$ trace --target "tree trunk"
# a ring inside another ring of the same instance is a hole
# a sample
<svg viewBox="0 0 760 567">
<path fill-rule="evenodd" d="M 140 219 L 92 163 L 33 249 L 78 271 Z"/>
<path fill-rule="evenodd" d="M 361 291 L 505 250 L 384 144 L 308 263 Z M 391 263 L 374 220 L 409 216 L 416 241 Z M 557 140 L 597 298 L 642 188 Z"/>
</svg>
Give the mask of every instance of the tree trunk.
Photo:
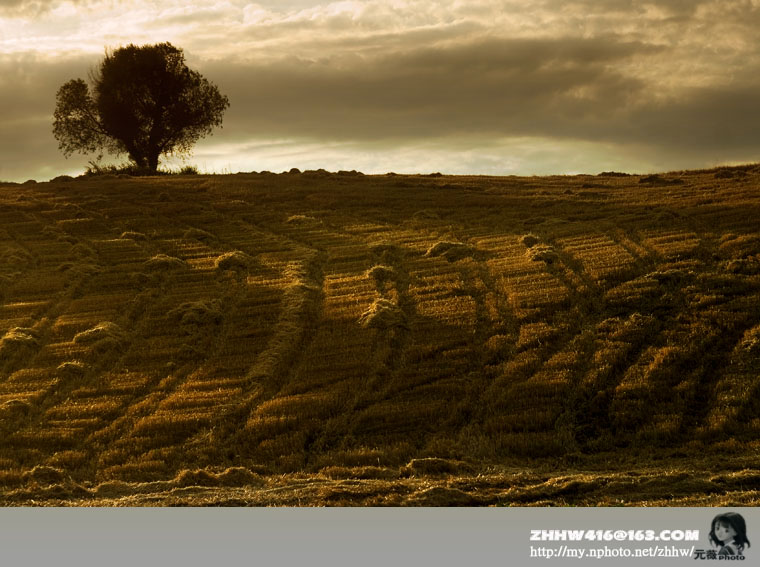
<svg viewBox="0 0 760 567">
<path fill-rule="evenodd" d="M 152 172 L 156 172 L 158 167 L 159 155 L 159 151 L 150 151 L 147 159 L 147 163 L 148 169 Z"/>
</svg>

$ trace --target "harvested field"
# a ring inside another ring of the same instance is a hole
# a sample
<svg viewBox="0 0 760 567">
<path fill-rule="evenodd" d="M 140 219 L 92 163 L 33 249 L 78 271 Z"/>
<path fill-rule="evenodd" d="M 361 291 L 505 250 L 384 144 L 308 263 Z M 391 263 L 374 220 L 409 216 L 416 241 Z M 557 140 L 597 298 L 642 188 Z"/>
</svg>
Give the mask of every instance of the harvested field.
<svg viewBox="0 0 760 567">
<path fill-rule="evenodd" d="M 9 505 L 559 505 L 757 505 L 760 438 L 760 166 L 731 177 L 715 170 L 623 176 L 485 177 L 308 174 L 82 178 L 46 183 L 0 185 L 0 502 Z"/>
</svg>

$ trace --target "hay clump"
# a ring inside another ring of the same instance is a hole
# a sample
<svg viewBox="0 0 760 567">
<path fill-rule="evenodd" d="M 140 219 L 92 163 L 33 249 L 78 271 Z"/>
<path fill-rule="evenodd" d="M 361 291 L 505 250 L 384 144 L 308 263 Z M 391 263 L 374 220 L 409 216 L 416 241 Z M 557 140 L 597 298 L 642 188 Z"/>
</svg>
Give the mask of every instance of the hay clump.
<svg viewBox="0 0 760 567">
<path fill-rule="evenodd" d="M 219 484 L 223 486 L 261 486 L 265 484 L 265 480 L 258 474 L 245 467 L 230 467 L 221 472 L 216 475 L 219 481 Z"/>
<path fill-rule="evenodd" d="M 180 360 L 185 362 L 200 359 L 204 354 L 204 352 L 194 346 L 186 343 L 181 345 L 181 346 L 177 352 L 177 358 Z"/>
<path fill-rule="evenodd" d="M 760 255 L 760 235 L 752 234 L 737 236 L 730 234 L 723 237 L 719 246 L 719 252 L 724 258 L 731 259 L 746 259 L 756 255 Z"/>
<path fill-rule="evenodd" d="M 66 478 L 64 472 L 61 470 L 53 467 L 41 465 L 38 465 L 23 474 L 24 479 L 28 481 L 33 481 L 43 485 L 49 485 L 63 482 Z"/>
<path fill-rule="evenodd" d="M 87 262 L 82 263 L 68 264 L 64 264 L 59 267 L 60 270 L 68 270 L 72 276 L 78 276 L 87 277 L 101 272 L 101 268 L 94 264 Z"/>
<path fill-rule="evenodd" d="M 72 246 L 71 250 L 77 257 L 82 258 L 95 256 L 96 254 L 95 250 L 89 246 L 80 242 L 78 242 Z"/>
<path fill-rule="evenodd" d="M 596 328 L 599 333 L 609 340 L 627 342 L 625 343 L 634 344 L 641 340 L 645 339 L 650 330 L 657 324 L 657 319 L 649 315 L 643 315 L 637 312 L 633 312 L 627 319 L 620 317 L 614 317 L 608 318 L 599 323 Z"/>
<path fill-rule="evenodd" d="M 760 325 L 758 325 L 745 332 L 745 333 L 740 343 L 740 348 L 747 353 L 755 356 L 760 355 Z"/>
<path fill-rule="evenodd" d="M 540 238 L 533 234 L 527 234 L 520 237 L 520 242 L 528 248 L 531 248 L 535 246 L 540 243 Z"/>
<path fill-rule="evenodd" d="M 396 275 L 395 269 L 393 267 L 385 265 L 377 265 L 367 271 L 367 276 L 375 281 L 377 286 L 382 287 L 386 282 L 394 280 Z"/>
<path fill-rule="evenodd" d="M 604 171 L 596 175 L 598 176 L 615 177 L 627 177 L 631 176 L 631 174 L 623 172 L 611 171 Z"/>
<path fill-rule="evenodd" d="M 658 270 L 650 273 L 645 276 L 646 278 L 657 281 L 660 285 L 678 285 L 688 278 L 694 276 L 694 272 L 675 268 L 664 270 Z"/>
<path fill-rule="evenodd" d="M 204 230 L 196 228 L 192 228 L 185 231 L 182 238 L 189 239 L 195 239 L 203 242 L 207 242 L 215 240 L 214 235 Z"/>
<path fill-rule="evenodd" d="M 429 248 L 424 256 L 429 257 L 442 257 L 452 262 L 468 257 L 472 257 L 474 252 L 472 248 L 468 245 L 460 242 L 440 241 Z"/>
<path fill-rule="evenodd" d="M 223 254 L 215 259 L 214 265 L 217 270 L 247 270 L 251 264 L 252 259 L 249 255 L 241 251 L 234 251 Z"/>
<path fill-rule="evenodd" d="M 431 475 L 452 474 L 460 473 L 461 464 L 452 460 L 434 457 L 412 459 L 409 463 L 406 468 L 410 472 L 417 474 Z"/>
<path fill-rule="evenodd" d="M 322 168 L 315 170 L 306 170 L 302 173 L 306 176 L 313 177 L 330 177 L 332 174 L 328 171 Z"/>
<path fill-rule="evenodd" d="M 32 408 L 31 404 L 28 401 L 19 399 L 11 399 L 0 405 L 0 415 L 6 417 L 10 416 L 15 417 L 27 416 L 31 412 Z"/>
<path fill-rule="evenodd" d="M 655 173 L 651 175 L 644 176 L 639 179 L 639 184 L 656 184 L 661 183 L 665 180 Z"/>
<path fill-rule="evenodd" d="M 142 241 L 147 240 L 147 236 L 141 232 L 133 231 L 125 231 L 120 235 L 119 239 L 128 239 L 138 241 Z"/>
<path fill-rule="evenodd" d="M 0 341 L 0 360 L 9 358 L 19 354 L 25 354 L 39 346 L 39 338 L 37 334 L 33 329 L 20 327 L 15 327 L 6 332 Z"/>
<path fill-rule="evenodd" d="M 74 180 L 73 176 L 67 175 L 60 175 L 55 177 L 50 180 L 52 182 L 70 182 Z"/>
<path fill-rule="evenodd" d="M 166 255 L 167 254 L 159 254 L 154 256 L 145 262 L 145 266 L 154 271 L 172 271 L 185 269 L 187 266 L 186 262 L 178 258 Z"/>
<path fill-rule="evenodd" d="M 714 178 L 719 179 L 726 179 L 743 178 L 748 175 L 747 171 L 743 169 L 734 168 L 730 167 L 724 167 L 717 170 L 714 174 Z"/>
<path fill-rule="evenodd" d="M 0 341 L 0 347 L 8 346 L 23 347 L 23 346 L 34 347 L 38 345 L 39 338 L 37 332 L 31 328 L 15 327 L 5 333 L 5 334 Z"/>
<path fill-rule="evenodd" d="M 92 345 L 103 342 L 116 343 L 121 343 L 125 337 L 123 330 L 116 324 L 111 322 L 102 322 L 94 327 L 76 334 L 73 339 L 74 343 L 85 345 Z"/>
<path fill-rule="evenodd" d="M 509 336 L 501 334 L 496 334 L 488 338 L 484 344 L 485 349 L 493 353 L 505 352 L 512 347 L 514 340 Z"/>
<path fill-rule="evenodd" d="M 198 470 L 183 470 L 174 480 L 174 484 L 181 487 L 195 486 L 208 487 L 218 486 L 219 482 L 218 476 L 208 471 L 201 469 Z"/>
<path fill-rule="evenodd" d="M 287 224 L 302 225 L 318 223 L 318 219 L 308 215 L 300 214 L 296 214 L 288 217 L 285 222 Z"/>
<path fill-rule="evenodd" d="M 371 252 L 375 254 L 380 255 L 388 253 L 394 253 L 398 251 L 398 247 L 394 244 L 386 242 L 379 242 L 381 243 L 374 244 L 369 247 Z"/>
<path fill-rule="evenodd" d="M 645 184 L 654 186 L 661 185 L 680 185 L 684 183 L 683 179 L 677 178 L 664 178 L 657 174 L 653 174 L 644 176 L 639 179 L 639 184 Z"/>
<path fill-rule="evenodd" d="M 14 244 L 4 248 L 0 252 L 0 261 L 3 265 L 8 266 L 20 267 L 28 265 L 32 263 L 34 258 L 30 252 Z"/>
<path fill-rule="evenodd" d="M 86 365 L 79 361 L 68 361 L 61 364 L 57 367 L 58 372 L 62 375 L 68 377 L 80 377 L 85 374 L 86 370 Z"/>
<path fill-rule="evenodd" d="M 538 262 L 540 261 L 550 265 L 557 261 L 559 257 L 554 248 L 548 245 L 539 245 L 537 244 L 527 250 L 525 255 L 532 261 Z"/>
<path fill-rule="evenodd" d="M 723 266 L 727 273 L 752 276 L 760 274 L 760 256 L 759 254 L 757 258 L 736 259 L 727 261 Z"/>
<path fill-rule="evenodd" d="M 408 503 L 414 505 L 430 507 L 476 506 L 479 502 L 478 499 L 471 495 L 459 489 L 440 486 L 436 486 L 413 494 Z"/>
<path fill-rule="evenodd" d="M 403 254 L 403 250 L 394 244 L 386 242 L 379 242 L 381 243 L 374 244 L 370 246 L 370 251 L 379 258 L 379 262 L 382 264 L 396 264 L 401 261 Z"/>
<path fill-rule="evenodd" d="M 411 217 L 416 220 L 438 220 L 440 219 L 439 215 L 435 212 L 430 210 L 424 209 L 426 210 L 422 210 L 415 212 Z"/>
<path fill-rule="evenodd" d="M 398 469 L 394 469 L 377 466 L 356 466 L 352 467 L 342 466 L 330 466 L 320 469 L 319 474 L 331 479 L 351 479 L 374 480 L 395 480 L 400 477 L 400 473 Z"/>
<path fill-rule="evenodd" d="M 222 320 L 222 315 L 218 301 L 207 302 L 199 301 L 197 302 L 186 302 L 168 312 L 168 316 L 173 320 L 184 326 L 200 326 L 212 324 L 219 324 Z"/>
<path fill-rule="evenodd" d="M 371 305 L 369 309 L 362 314 L 359 320 L 360 324 L 366 328 L 376 328 L 380 329 L 401 328 L 409 329 L 408 327 L 405 313 L 393 302 L 384 298 L 379 298 Z"/>
</svg>

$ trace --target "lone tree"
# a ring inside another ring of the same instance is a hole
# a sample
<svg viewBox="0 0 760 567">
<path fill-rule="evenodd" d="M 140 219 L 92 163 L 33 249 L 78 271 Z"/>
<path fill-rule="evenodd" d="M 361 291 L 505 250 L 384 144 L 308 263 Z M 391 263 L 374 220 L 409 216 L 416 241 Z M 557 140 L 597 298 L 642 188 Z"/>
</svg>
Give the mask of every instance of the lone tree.
<svg viewBox="0 0 760 567">
<path fill-rule="evenodd" d="M 92 92 L 84 80 L 74 79 L 64 84 L 57 92 L 53 131 L 65 158 L 76 152 L 85 154 L 103 150 L 116 154 L 126 153 L 137 166 L 155 173 L 161 154 L 187 154 L 198 139 L 210 134 L 214 126 L 221 126 L 223 113 L 230 103 L 211 82 L 186 66 L 183 52 L 169 43 L 140 46 L 130 45 L 108 52 L 99 67 L 90 74 Z"/>
</svg>

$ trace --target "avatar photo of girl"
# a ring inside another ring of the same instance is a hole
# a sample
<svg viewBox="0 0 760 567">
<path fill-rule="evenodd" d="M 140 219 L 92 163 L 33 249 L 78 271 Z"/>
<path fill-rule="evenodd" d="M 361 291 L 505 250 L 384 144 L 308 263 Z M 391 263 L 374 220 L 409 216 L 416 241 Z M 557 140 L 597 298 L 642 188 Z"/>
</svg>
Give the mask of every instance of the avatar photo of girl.
<svg viewBox="0 0 760 567">
<path fill-rule="evenodd" d="M 746 534 L 746 524 L 744 519 L 740 514 L 732 512 L 726 512 L 718 515 L 713 519 L 709 536 L 710 542 L 715 546 L 719 548 L 717 553 L 718 557 L 733 556 L 743 556 L 744 547 L 750 547 L 750 543 Z"/>
</svg>

